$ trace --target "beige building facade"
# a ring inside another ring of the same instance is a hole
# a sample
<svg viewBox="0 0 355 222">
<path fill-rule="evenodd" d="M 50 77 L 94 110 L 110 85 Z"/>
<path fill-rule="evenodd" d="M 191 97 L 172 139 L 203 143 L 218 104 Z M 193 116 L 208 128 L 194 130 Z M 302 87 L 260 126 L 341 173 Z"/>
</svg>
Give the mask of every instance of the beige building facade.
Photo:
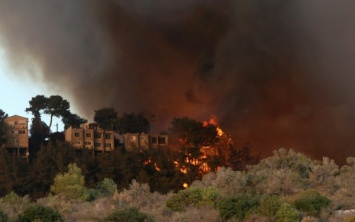
<svg viewBox="0 0 355 222">
<path fill-rule="evenodd" d="M 65 140 L 71 144 L 71 146 L 77 149 L 81 149 L 85 148 L 91 150 L 101 152 L 111 152 L 114 148 L 114 131 L 108 130 L 104 130 L 98 127 L 97 123 L 84 123 L 86 124 L 81 124 L 80 128 L 75 128 L 69 127 L 65 132 Z"/>
<path fill-rule="evenodd" d="M 28 138 L 29 133 L 28 130 L 28 118 L 23 117 L 21 116 L 16 115 L 8 117 L 4 120 L 5 124 L 5 136 L 6 140 L 5 147 L 8 152 L 13 155 L 15 155 L 21 157 L 28 158 L 29 154 L 29 150 L 28 149 L 29 145 Z"/>
<path fill-rule="evenodd" d="M 155 135 L 151 135 L 144 133 L 127 133 L 123 135 L 122 134 L 123 139 L 123 143 L 126 150 L 131 151 L 138 148 L 139 149 L 148 149 L 149 147 L 154 148 L 167 148 L 169 144 L 169 139 L 168 135 L 161 135 L 163 134 Z"/>
</svg>

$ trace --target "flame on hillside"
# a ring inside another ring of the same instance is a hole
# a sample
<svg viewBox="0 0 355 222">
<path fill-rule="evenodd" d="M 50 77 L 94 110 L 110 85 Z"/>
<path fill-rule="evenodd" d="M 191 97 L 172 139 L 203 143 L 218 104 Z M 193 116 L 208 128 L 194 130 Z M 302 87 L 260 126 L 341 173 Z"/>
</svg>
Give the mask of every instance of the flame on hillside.
<svg viewBox="0 0 355 222">
<path fill-rule="evenodd" d="M 216 126 L 217 135 L 221 137 L 221 136 L 225 135 L 225 134 L 221 128 L 219 127 L 218 120 L 216 115 L 212 114 L 210 117 L 209 121 L 203 121 L 203 126 L 207 126 L 209 124 Z"/>
</svg>

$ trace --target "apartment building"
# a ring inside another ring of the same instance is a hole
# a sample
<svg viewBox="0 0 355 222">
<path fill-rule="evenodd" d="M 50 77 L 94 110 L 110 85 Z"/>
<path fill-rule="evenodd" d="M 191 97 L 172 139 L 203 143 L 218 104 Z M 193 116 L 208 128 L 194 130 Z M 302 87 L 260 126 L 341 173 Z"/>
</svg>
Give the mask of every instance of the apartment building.
<svg viewBox="0 0 355 222">
<path fill-rule="evenodd" d="M 5 124 L 5 136 L 6 140 L 5 147 L 8 152 L 13 155 L 15 155 L 19 157 L 27 158 L 29 157 L 28 146 L 29 148 L 28 137 L 28 118 L 23 117 L 21 116 L 15 115 L 13 116 L 8 117 L 4 120 Z"/>
<path fill-rule="evenodd" d="M 86 148 L 94 151 L 103 152 L 108 152 L 114 150 L 114 131 L 110 130 L 106 130 L 99 128 L 98 124 L 94 123 L 86 123 L 80 125 L 80 128 L 76 128 L 70 127 L 65 131 L 65 140 L 71 144 L 73 148 L 79 149 Z"/>
<path fill-rule="evenodd" d="M 141 149 L 146 149 L 150 147 L 153 148 L 167 148 L 169 144 L 169 140 L 168 135 L 161 135 L 163 134 L 155 135 L 151 135 L 144 133 L 127 133 L 122 135 L 122 138 L 124 146 L 126 150 L 133 150 L 138 148 Z"/>
</svg>

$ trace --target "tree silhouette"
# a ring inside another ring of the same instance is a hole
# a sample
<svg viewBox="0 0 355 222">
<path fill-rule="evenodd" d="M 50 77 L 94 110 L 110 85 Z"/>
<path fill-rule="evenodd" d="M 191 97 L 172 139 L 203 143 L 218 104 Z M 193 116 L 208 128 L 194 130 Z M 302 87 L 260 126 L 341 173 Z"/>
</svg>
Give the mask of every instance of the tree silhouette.
<svg viewBox="0 0 355 222">
<path fill-rule="evenodd" d="M 117 123 L 116 126 L 118 131 L 122 133 L 149 133 L 150 129 L 150 123 L 148 119 L 141 113 L 135 114 L 137 113 L 124 113 L 122 116 L 117 119 Z"/>
<path fill-rule="evenodd" d="M 0 110 L 0 148 L 6 141 L 5 137 L 4 139 L 5 133 L 5 121 L 4 123 L 5 118 L 9 117 L 8 116 L 1 108 Z"/>
<path fill-rule="evenodd" d="M 61 117 L 67 115 L 67 114 L 69 111 L 70 106 L 69 102 L 58 95 L 51 95 L 47 100 L 46 106 L 44 110 L 44 113 L 50 115 L 50 119 L 49 128 L 51 128 L 52 124 L 52 118 L 55 117 Z"/>
<path fill-rule="evenodd" d="M 47 106 L 48 98 L 43 95 L 37 95 L 36 97 L 32 97 L 32 98 L 29 102 L 30 106 L 24 110 L 27 112 L 31 112 L 34 117 L 40 117 L 41 115 L 41 111 L 43 111 Z"/>
<path fill-rule="evenodd" d="M 106 130 L 110 129 L 111 130 L 113 129 L 113 125 L 116 120 L 117 122 L 117 113 L 114 108 L 101 108 L 97 110 L 95 110 L 94 121 L 99 124 L 100 127 Z"/>
</svg>

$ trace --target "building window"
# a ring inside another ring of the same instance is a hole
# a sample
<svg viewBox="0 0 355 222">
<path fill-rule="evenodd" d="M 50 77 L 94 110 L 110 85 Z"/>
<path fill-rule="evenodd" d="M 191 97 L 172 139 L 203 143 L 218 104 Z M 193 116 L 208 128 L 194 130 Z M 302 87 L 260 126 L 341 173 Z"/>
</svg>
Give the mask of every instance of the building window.
<svg viewBox="0 0 355 222">
<path fill-rule="evenodd" d="M 80 145 L 81 145 L 81 141 L 80 140 L 76 140 L 75 143 L 75 144 Z"/>
<path fill-rule="evenodd" d="M 111 143 L 105 143 L 105 147 L 107 148 L 111 148 Z"/>
<path fill-rule="evenodd" d="M 165 137 L 159 137 L 158 139 L 158 143 L 161 144 L 166 144 L 166 140 Z"/>
<path fill-rule="evenodd" d="M 85 137 L 91 137 L 91 133 L 87 133 L 86 132 Z"/>
<path fill-rule="evenodd" d="M 25 134 L 26 133 L 25 130 L 19 130 L 19 134 Z"/>
<path fill-rule="evenodd" d="M 105 134 L 105 139 L 111 139 L 111 134 Z"/>
<path fill-rule="evenodd" d="M 131 136 L 131 141 L 132 141 L 136 140 L 135 136 Z"/>
<path fill-rule="evenodd" d="M 95 147 L 101 147 L 101 143 L 99 142 L 95 142 L 94 146 L 95 144 Z"/>
<path fill-rule="evenodd" d="M 80 135 L 80 133 L 79 132 L 75 132 L 74 135 L 74 137 L 79 137 Z"/>
<path fill-rule="evenodd" d="M 101 133 L 95 133 L 95 138 L 101 138 Z"/>
<path fill-rule="evenodd" d="M 156 144 L 157 142 L 157 138 L 155 137 L 151 137 L 151 143 Z"/>
<path fill-rule="evenodd" d="M 144 137 L 142 135 L 140 138 L 141 141 L 144 141 Z"/>
<path fill-rule="evenodd" d="M 91 146 L 93 144 L 89 141 L 85 141 L 85 145 L 87 145 Z"/>
</svg>

